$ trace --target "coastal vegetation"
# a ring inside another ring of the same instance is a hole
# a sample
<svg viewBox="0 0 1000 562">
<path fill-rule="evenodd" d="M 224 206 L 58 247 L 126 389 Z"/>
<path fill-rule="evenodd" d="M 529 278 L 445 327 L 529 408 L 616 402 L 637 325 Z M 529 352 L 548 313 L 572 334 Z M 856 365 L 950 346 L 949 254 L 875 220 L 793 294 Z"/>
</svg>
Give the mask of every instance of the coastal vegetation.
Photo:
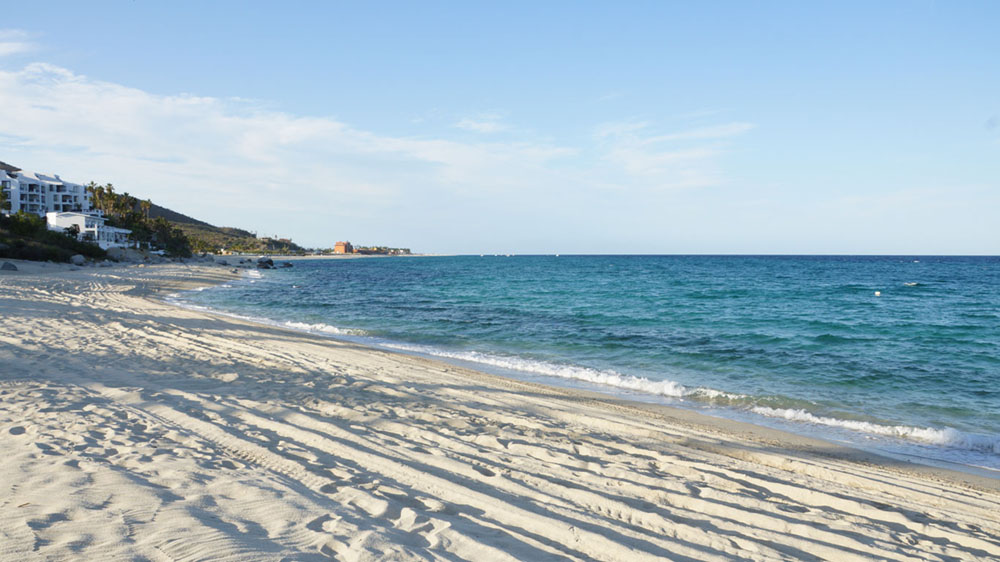
<svg viewBox="0 0 1000 562">
<path fill-rule="evenodd" d="M 306 251 L 288 239 L 259 238 L 251 232 L 242 229 L 229 227 L 218 227 L 158 205 L 149 200 L 140 200 L 126 192 L 116 193 L 112 185 L 101 186 L 93 183 L 87 186 L 91 194 L 93 207 L 102 211 L 108 219 L 108 224 L 133 230 L 132 238 L 141 246 L 162 248 L 170 256 L 186 257 L 198 253 L 299 254 Z"/>
<path fill-rule="evenodd" d="M 290 240 L 255 236 L 254 232 L 232 227 L 219 227 L 158 205 L 152 204 L 149 214 L 157 219 L 164 219 L 184 233 L 190 241 L 192 250 L 197 253 L 211 252 L 216 253 L 275 254 L 289 255 L 304 254 L 306 250 Z"/>
<path fill-rule="evenodd" d="M 183 231 L 162 217 L 151 217 L 150 212 L 153 206 L 150 200 L 140 200 L 127 192 L 115 193 L 113 185 L 109 183 L 103 186 L 92 182 L 86 186 L 91 195 L 91 203 L 94 209 L 102 211 L 107 220 L 107 225 L 132 230 L 130 238 L 142 248 L 156 248 L 164 250 L 167 255 L 178 257 L 188 257 L 192 255 L 192 243 Z"/>
</svg>

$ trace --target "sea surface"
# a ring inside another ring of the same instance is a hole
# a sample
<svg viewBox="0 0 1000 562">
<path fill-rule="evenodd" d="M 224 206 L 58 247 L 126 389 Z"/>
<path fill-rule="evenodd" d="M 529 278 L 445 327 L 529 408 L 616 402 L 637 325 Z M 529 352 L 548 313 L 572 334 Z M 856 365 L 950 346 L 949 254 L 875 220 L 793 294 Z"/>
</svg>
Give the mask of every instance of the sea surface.
<svg viewBox="0 0 1000 562">
<path fill-rule="evenodd" d="M 296 260 L 293 268 L 252 272 L 240 281 L 175 296 L 183 304 L 414 354 L 430 356 L 488 371 L 556 385 L 580 387 L 634 399 L 692 408 L 706 413 L 775 427 L 921 462 L 977 467 L 1000 478 L 1000 257 L 717 256 L 493 256 Z"/>
</svg>

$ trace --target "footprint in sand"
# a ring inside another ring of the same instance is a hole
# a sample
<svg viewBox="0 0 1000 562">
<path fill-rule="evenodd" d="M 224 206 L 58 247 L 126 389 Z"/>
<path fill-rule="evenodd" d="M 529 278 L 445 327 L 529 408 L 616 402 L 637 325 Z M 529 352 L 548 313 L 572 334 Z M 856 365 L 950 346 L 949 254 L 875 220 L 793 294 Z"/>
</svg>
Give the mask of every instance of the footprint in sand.
<svg viewBox="0 0 1000 562">
<path fill-rule="evenodd" d="M 780 503 L 776 506 L 779 510 L 791 513 L 806 513 L 810 511 L 809 508 L 803 506 L 787 504 L 780 504 Z"/>
<path fill-rule="evenodd" d="M 491 477 L 495 476 L 495 472 L 491 470 L 484 467 L 473 465 L 472 468 L 484 476 Z"/>
<path fill-rule="evenodd" d="M 307 523 L 306 528 L 314 532 L 330 532 L 335 524 L 336 526 L 336 522 L 331 515 L 325 514 Z M 333 521 L 332 525 L 329 524 Z"/>
<path fill-rule="evenodd" d="M 425 511 L 433 513 L 453 513 L 455 510 L 451 508 L 446 504 L 436 499 L 428 497 L 416 497 L 417 502 L 423 507 Z"/>
<path fill-rule="evenodd" d="M 24 434 L 26 431 L 25 427 L 20 426 L 16 426 L 9 429 L 9 433 L 12 435 L 20 435 Z"/>
</svg>

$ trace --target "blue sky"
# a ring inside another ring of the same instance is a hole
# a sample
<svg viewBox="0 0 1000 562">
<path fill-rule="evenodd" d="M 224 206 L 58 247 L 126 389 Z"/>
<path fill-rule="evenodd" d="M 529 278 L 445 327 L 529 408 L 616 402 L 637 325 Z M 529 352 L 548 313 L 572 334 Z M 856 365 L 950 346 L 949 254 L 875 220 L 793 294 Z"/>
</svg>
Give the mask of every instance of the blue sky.
<svg viewBox="0 0 1000 562">
<path fill-rule="evenodd" d="M 910 2 L 518 3 L 312 3 L 186 2 L 4 3 L 0 40 L 0 160 L 81 182 L 106 183 L 210 222 L 291 237 L 304 245 L 327 247 L 340 238 L 445 253 L 999 253 L 1000 225 L 1000 3 Z"/>
</svg>

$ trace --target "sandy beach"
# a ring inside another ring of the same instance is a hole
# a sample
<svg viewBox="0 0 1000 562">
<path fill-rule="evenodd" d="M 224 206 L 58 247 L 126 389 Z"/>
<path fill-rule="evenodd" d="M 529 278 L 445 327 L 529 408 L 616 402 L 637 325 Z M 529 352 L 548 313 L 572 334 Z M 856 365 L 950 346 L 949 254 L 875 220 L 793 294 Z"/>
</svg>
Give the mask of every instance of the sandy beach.
<svg viewBox="0 0 1000 562">
<path fill-rule="evenodd" d="M 511 380 L 441 363 L 169 305 L 162 298 L 174 292 L 224 281 L 233 275 L 227 267 L 182 264 L 80 269 L 19 263 L 21 271 L 0 274 L 0 560 L 630 560 L 983 560 L 1000 558 L 1000 481 L 893 461 L 790 434 L 672 409 Z"/>
</svg>

